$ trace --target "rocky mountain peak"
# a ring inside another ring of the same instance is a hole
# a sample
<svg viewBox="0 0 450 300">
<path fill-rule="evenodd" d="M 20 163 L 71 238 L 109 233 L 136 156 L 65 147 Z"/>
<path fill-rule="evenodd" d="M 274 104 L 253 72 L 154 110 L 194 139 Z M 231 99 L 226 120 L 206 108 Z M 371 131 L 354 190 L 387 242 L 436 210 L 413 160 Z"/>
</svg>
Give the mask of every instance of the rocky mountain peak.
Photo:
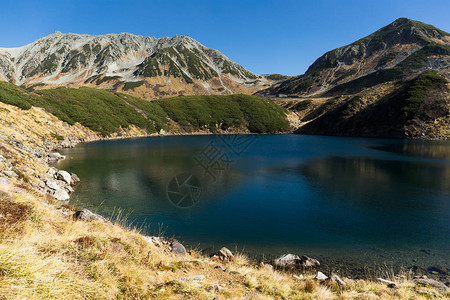
<svg viewBox="0 0 450 300">
<path fill-rule="evenodd" d="M 357 79 L 362 78 L 381 71 L 388 75 L 378 76 L 376 80 L 372 80 L 374 84 L 399 79 L 409 74 L 429 69 L 444 69 L 450 67 L 450 34 L 431 25 L 405 18 L 399 18 L 390 24 L 363 38 L 351 44 L 329 51 L 316 60 L 303 75 L 288 79 L 279 83 L 266 91 L 270 94 L 295 94 L 310 95 L 327 92 L 339 85 L 345 84 Z"/>
<path fill-rule="evenodd" d="M 209 49 L 190 37 L 184 35 L 156 38 L 126 33 L 99 35 L 64 33 L 57 31 L 28 45 L 17 48 L 0 48 L 0 79 L 24 86 L 61 85 L 67 86 L 94 85 L 108 89 L 119 90 L 130 82 L 135 83 L 126 85 L 127 90 L 136 88 L 146 82 L 162 96 L 183 93 L 232 93 L 236 91 L 242 92 L 249 88 L 253 90 L 261 88 L 261 82 L 267 85 L 267 80 L 250 72 L 228 58 L 218 50 Z M 160 92 L 166 84 L 168 90 Z M 147 92 L 153 97 L 156 93 Z"/>
</svg>

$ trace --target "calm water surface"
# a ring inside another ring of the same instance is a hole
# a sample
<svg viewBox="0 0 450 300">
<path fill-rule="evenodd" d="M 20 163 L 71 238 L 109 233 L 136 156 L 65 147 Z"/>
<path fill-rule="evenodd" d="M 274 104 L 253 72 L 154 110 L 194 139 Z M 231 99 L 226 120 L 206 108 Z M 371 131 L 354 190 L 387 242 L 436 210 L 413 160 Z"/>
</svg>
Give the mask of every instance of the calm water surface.
<svg viewBox="0 0 450 300">
<path fill-rule="evenodd" d="M 72 197 L 72 204 L 91 209 L 108 216 L 119 209 L 128 214 L 128 221 L 152 234 L 162 233 L 166 236 L 175 237 L 189 246 L 212 250 L 224 246 L 256 256 L 270 256 L 286 253 L 306 254 L 320 259 L 330 268 L 362 269 L 385 264 L 396 266 L 450 266 L 450 142 L 327 137 L 294 135 L 274 135 L 252 136 L 239 135 L 235 136 L 173 136 L 98 142 L 83 144 L 63 152 L 69 158 L 59 163 L 56 167 L 77 173 L 82 181 Z"/>
</svg>

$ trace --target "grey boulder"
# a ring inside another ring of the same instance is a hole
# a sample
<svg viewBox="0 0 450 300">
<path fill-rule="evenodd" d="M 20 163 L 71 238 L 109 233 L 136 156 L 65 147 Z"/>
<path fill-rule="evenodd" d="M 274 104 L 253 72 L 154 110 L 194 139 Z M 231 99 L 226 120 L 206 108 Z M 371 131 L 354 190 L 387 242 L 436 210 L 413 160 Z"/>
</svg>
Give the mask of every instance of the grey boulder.
<svg viewBox="0 0 450 300">
<path fill-rule="evenodd" d="M 76 214 L 74 214 L 73 218 L 77 220 L 90 221 L 106 221 L 106 219 L 101 216 L 97 214 L 93 213 L 87 209 L 82 209 L 74 213 Z"/>
<path fill-rule="evenodd" d="M 183 256 L 186 255 L 186 250 L 184 246 L 182 244 L 175 240 L 171 245 L 172 249 L 172 252 L 176 254 L 183 255 Z"/>
<path fill-rule="evenodd" d="M 423 278 L 421 279 L 416 279 L 413 281 L 417 284 L 423 285 L 430 286 L 437 288 L 444 291 L 450 291 L 450 288 L 448 287 L 443 283 L 439 281 L 433 279 L 427 278 Z"/>
<path fill-rule="evenodd" d="M 69 195 L 66 191 L 62 189 L 57 189 L 53 195 L 58 201 L 65 201 L 70 199 Z"/>
<path fill-rule="evenodd" d="M 234 256 L 230 250 L 228 248 L 224 247 L 223 246 L 212 258 L 212 259 L 224 262 L 230 262 L 234 261 Z"/>
<path fill-rule="evenodd" d="M 274 260 L 274 265 L 278 268 L 310 268 L 320 266 L 320 262 L 317 260 L 304 255 L 300 257 L 296 255 L 292 254 L 286 254 L 279 257 Z"/>
<path fill-rule="evenodd" d="M 74 185 L 79 183 L 80 181 L 79 177 L 74 173 L 71 173 L 71 184 Z"/>
<path fill-rule="evenodd" d="M 55 190 L 59 190 L 61 189 L 59 185 L 53 180 L 49 179 L 47 180 L 46 181 L 46 185 L 51 189 Z"/>
<path fill-rule="evenodd" d="M 56 173 L 56 178 L 60 180 L 62 180 L 68 184 L 71 184 L 72 179 L 71 175 L 68 172 L 61 170 Z"/>
<path fill-rule="evenodd" d="M 397 284 L 395 282 L 381 278 L 378 278 L 378 282 L 379 280 L 380 282 L 385 284 L 390 288 L 397 288 Z"/>
</svg>

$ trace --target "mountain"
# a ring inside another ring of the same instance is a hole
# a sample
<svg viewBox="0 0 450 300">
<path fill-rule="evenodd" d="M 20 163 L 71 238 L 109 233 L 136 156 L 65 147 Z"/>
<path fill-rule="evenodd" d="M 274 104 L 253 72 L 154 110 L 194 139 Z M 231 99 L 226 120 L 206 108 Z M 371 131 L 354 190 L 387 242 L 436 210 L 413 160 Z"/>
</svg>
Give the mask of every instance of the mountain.
<svg viewBox="0 0 450 300">
<path fill-rule="evenodd" d="M 62 86 L 71 87 L 87 86 L 117 91 L 123 91 L 148 100 L 172 95 L 189 94 L 214 94 L 251 93 L 269 85 L 270 81 L 263 77 L 258 76 L 232 61 L 219 51 L 207 48 L 188 36 L 164 37 L 160 38 L 146 37 L 126 33 L 102 35 L 98 36 L 56 32 L 27 45 L 17 48 L 0 48 L 0 80 L 8 81 L 15 84 L 34 89 Z"/>
<path fill-rule="evenodd" d="M 438 70 L 447 75 L 450 68 L 450 34 L 430 25 L 404 18 L 400 18 L 370 35 L 346 46 L 335 49 L 326 53 L 316 60 L 308 69 L 305 74 L 284 80 L 262 92 L 263 94 L 311 95 L 315 96 L 325 94 L 330 95 L 349 94 L 356 93 L 363 89 L 380 83 L 398 80 L 410 77 L 423 71 L 431 69 Z"/>
<path fill-rule="evenodd" d="M 327 52 L 312 64 L 304 75 L 288 78 L 259 93 L 273 98 L 291 111 L 296 117 L 291 117 L 297 128 L 295 133 L 349 136 L 450 139 L 450 85 L 448 81 L 450 77 L 450 35 L 435 27 L 417 21 L 401 18 L 372 34 L 349 45 Z"/>
</svg>

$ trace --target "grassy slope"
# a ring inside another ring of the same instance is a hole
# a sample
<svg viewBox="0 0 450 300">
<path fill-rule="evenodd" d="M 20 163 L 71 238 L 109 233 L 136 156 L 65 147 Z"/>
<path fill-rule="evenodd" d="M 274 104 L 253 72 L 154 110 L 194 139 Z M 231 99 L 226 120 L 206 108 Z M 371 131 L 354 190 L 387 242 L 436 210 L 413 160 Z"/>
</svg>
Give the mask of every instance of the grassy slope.
<svg viewBox="0 0 450 300">
<path fill-rule="evenodd" d="M 363 95 L 357 95 L 349 97 L 333 97 L 320 107 L 304 116 L 302 120 L 310 122 L 299 128 L 297 132 L 307 134 L 319 134 L 349 136 L 368 136 L 401 138 L 408 137 L 419 137 L 423 135 L 434 137 L 449 137 L 448 125 L 445 125 L 449 118 L 448 109 L 450 105 L 450 93 L 447 80 L 438 75 L 436 71 L 426 71 L 413 80 L 396 85 L 388 91 L 379 90 L 385 85 L 375 86 L 371 89 L 362 90 Z"/>
<path fill-rule="evenodd" d="M 82 125 L 105 136 L 109 135 L 131 125 L 144 129 L 151 133 L 164 129 L 171 131 L 166 125 L 172 120 L 185 132 L 193 132 L 198 131 L 215 132 L 228 130 L 258 133 L 272 133 L 289 130 L 289 126 L 285 118 L 285 110 L 263 99 L 255 96 L 243 95 L 217 96 L 187 96 L 170 98 L 149 102 L 130 96 L 122 94 L 114 94 L 107 91 L 88 88 L 71 89 L 61 88 L 37 91 L 37 94 L 30 93 L 23 89 L 8 83 L 0 83 L 0 101 L 8 104 L 15 105 L 23 109 L 28 109 L 32 106 L 42 107 L 62 120 L 72 125 L 78 122 Z"/>
</svg>

